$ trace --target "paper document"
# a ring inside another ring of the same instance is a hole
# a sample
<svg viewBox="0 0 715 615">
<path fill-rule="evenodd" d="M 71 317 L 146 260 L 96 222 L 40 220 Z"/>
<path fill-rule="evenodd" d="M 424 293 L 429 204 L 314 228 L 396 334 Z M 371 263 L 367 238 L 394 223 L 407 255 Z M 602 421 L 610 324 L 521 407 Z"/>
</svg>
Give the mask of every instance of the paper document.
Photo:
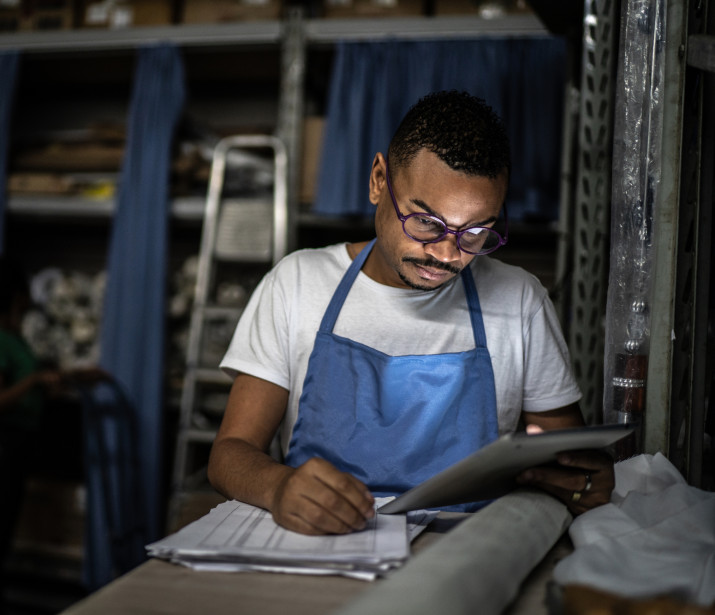
<svg viewBox="0 0 715 615">
<path fill-rule="evenodd" d="M 289 572 L 298 572 L 306 574 L 341 574 L 369 580 L 403 563 L 410 555 L 409 543 L 437 514 L 433 512 L 420 511 L 410 516 L 410 529 L 406 516 L 375 515 L 365 530 L 344 535 L 308 536 L 287 530 L 277 525 L 268 511 L 233 500 L 222 503 L 203 517 L 173 534 L 146 547 L 149 555 L 198 569 L 227 571 L 254 570 Z"/>
</svg>

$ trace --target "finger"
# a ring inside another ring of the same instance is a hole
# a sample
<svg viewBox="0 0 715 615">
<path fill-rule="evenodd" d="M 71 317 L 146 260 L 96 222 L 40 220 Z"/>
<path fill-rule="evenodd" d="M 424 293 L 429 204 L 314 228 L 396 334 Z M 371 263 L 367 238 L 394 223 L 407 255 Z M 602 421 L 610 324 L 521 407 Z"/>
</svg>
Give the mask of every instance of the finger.
<svg viewBox="0 0 715 615">
<path fill-rule="evenodd" d="M 372 518 L 374 514 L 374 498 L 367 487 L 360 481 L 349 473 L 342 472 L 326 461 L 318 458 L 309 461 L 306 465 L 310 467 L 313 477 L 329 489 L 339 494 L 343 498 L 366 519 Z"/>
<path fill-rule="evenodd" d="M 556 495 L 565 501 L 569 500 L 574 492 L 579 492 L 581 498 L 586 497 L 594 506 L 609 501 L 613 485 L 612 469 L 596 470 L 587 470 L 580 467 L 554 466 L 538 466 L 527 470 L 520 475 L 517 480 L 520 484 L 527 484 L 545 489 Z M 590 496 L 598 495 L 594 498 Z"/>
<path fill-rule="evenodd" d="M 577 450 L 561 453 L 556 457 L 559 464 L 566 466 L 582 468 L 588 470 L 599 471 L 613 466 L 613 460 L 610 455 L 603 451 L 589 450 Z"/>
<path fill-rule="evenodd" d="M 343 534 L 362 529 L 365 522 L 357 512 L 353 510 L 354 518 L 347 522 L 334 514 L 338 506 L 338 494 L 328 494 L 322 493 L 326 488 L 320 484 L 314 485 L 312 480 L 305 480 L 296 475 L 296 480 L 285 491 L 278 506 L 274 507 L 272 511 L 274 519 L 279 525 L 291 530 L 307 534 Z M 335 498 L 332 502 L 331 497 Z"/>
<path fill-rule="evenodd" d="M 555 493 L 563 492 L 565 494 L 569 494 L 575 491 L 581 491 L 585 486 L 585 474 L 581 471 L 575 471 L 569 468 L 563 468 L 542 466 L 538 466 L 525 471 L 518 477 L 517 481 L 521 484 L 527 484 L 543 488 L 549 490 L 556 489 Z"/>
<path fill-rule="evenodd" d="M 581 514 L 603 502 L 592 501 L 594 496 L 576 489 L 572 490 L 566 489 L 550 483 L 532 483 L 531 486 L 537 487 L 550 494 L 565 504 L 571 513 L 575 515 Z"/>
<path fill-rule="evenodd" d="M 354 477 L 346 473 L 342 473 L 339 475 L 330 475 L 326 482 L 322 476 L 317 478 L 331 489 L 339 494 L 366 519 L 372 518 L 375 514 L 374 507 L 374 498 L 365 485 L 360 481 Z"/>
<path fill-rule="evenodd" d="M 582 489 L 601 493 L 607 496 L 599 498 L 610 500 L 610 495 L 615 486 L 615 478 L 613 461 L 607 453 L 600 451 L 574 451 L 559 456 L 558 461 L 567 467 L 577 468 L 582 471 L 584 478 L 584 483 Z"/>
<path fill-rule="evenodd" d="M 321 491 L 316 490 L 312 491 L 310 497 L 316 505 L 328 512 L 330 516 L 346 527 L 351 531 L 365 529 L 367 521 L 375 515 L 374 506 L 370 504 L 366 505 L 363 502 L 364 498 L 360 495 L 360 500 L 356 504 L 354 494 L 350 494 L 344 485 L 349 483 L 337 478 L 333 484 L 337 485 L 335 489 L 322 483 L 324 487 Z M 331 519 L 321 517 L 318 524 L 313 519 L 309 521 L 317 526 L 327 529 L 329 524 L 331 531 L 343 531 L 342 528 L 337 528 Z"/>
<path fill-rule="evenodd" d="M 302 506 L 289 515 L 291 522 L 295 524 L 298 529 L 295 530 L 311 535 L 334 534 L 346 534 L 361 530 L 366 526 L 366 521 L 355 518 L 354 523 L 348 523 L 335 514 L 336 510 L 333 508 L 327 508 L 305 496 Z"/>
<path fill-rule="evenodd" d="M 355 529 L 330 516 L 328 512 L 323 510 L 310 500 L 301 502 L 301 506 L 294 506 L 287 514 L 277 510 L 272 513 L 274 521 L 286 529 L 308 535 L 343 534 L 352 533 Z"/>
<path fill-rule="evenodd" d="M 283 517 L 288 514 L 297 514 L 301 520 L 322 533 L 342 533 L 363 529 L 366 525 L 368 519 L 374 516 L 373 498 L 362 483 L 350 475 L 342 472 L 326 461 L 316 458 L 308 461 L 294 472 L 281 499 L 281 503 L 277 516 L 280 522 L 286 524 L 291 522 Z"/>
</svg>

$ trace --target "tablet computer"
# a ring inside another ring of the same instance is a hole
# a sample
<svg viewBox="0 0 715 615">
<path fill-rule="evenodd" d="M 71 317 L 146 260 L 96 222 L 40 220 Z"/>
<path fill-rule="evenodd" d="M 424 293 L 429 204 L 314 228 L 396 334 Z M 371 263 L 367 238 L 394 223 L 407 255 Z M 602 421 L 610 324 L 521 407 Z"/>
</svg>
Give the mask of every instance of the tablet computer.
<svg viewBox="0 0 715 615">
<path fill-rule="evenodd" d="M 406 512 L 412 510 L 436 508 L 471 502 L 494 499 L 514 489 L 517 485 L 515 478 L 525 469 L 554 462 L 559 453 L 572 450 L 587 449 L 602 449 L 633 433 L 634 426 L 626 424 L 608 424 L 542 432 L 535 434 L 520 432 L 507 434 L 411 489 L 379 508 L 377 512 L 388 514 Z"/>
</svg>

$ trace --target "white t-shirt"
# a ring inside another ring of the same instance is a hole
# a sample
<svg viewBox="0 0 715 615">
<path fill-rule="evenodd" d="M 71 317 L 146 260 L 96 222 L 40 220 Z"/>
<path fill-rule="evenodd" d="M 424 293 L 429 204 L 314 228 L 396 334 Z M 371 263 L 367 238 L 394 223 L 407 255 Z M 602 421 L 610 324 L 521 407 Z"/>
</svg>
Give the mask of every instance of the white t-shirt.
<svg viewBox="0 0 715 615">
<path fill-rule="evenodd" d="M 554 309 L 544 288 L 535 277 L 521 269 L 486 256 L 478 256 L 470 264 L 476 282 L 495 379 L 499 434 L 515 431 L 522 411 L 535 412 L 553 410 L 579 401 L 581 394 L 571 372 L 569 356 Z M 253 294 L 242 316 L 220 367 L 233 378 L 240 371 L 289 389 L 289 402 L 281 433 L 281 445 L 285 455 L 298 411 L 298 404 L 316 334 L 328 303 L 351 262 L 345 243 L 323 248 L 297 251 L 285 257 L 261 282 Z M 335 325 L 335 333 L 393 356 L 458 352 L 474 348 L 474 340 L 464 288 L 460 276 L 436 291 L 424 291 L 391 287 L 375 282 L 361 271 L 348 295 Z"/>
</svg>

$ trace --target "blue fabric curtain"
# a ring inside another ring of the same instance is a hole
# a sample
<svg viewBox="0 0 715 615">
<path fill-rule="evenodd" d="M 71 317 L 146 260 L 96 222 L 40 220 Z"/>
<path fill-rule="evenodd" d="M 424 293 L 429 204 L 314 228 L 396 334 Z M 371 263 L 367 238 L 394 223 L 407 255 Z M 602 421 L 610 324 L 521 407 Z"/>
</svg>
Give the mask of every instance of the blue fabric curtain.
<svg viewBox="0 0 715 615">
<path fill-rule="evenodd" d="M 428 41 L 342 42 L 337 47 L 329 95 L 326 126 L 314 213 L 328 215 L 372 215 L 374 207 L 368 202 L 368 179 L 372 161 L 377 151 L 385 152 L 392 136 L 404 114 L 420 97 L 432 91 L 451 89 L 464 90 L 485 99 L 504 119 L 511 137 L 513 168 L 508 199 L 510 218 L 517 219 L 533 216 L 550 219 L 557 218 L 563 92 L 566 47 L 563 39 L 552 37 L 492 38 L 458 41 Z"/>
<path fill-rule="evenodd" d="M 15 88 L 19 62 L 19 52 L 14 50 L 0 52 L 0 102 L 0 255 L 4 253 L 5 235 L 5 219 L 7 203 L 7 196 L 6 192 L 7 162 L 12 114 L 12 110 L 15 93 Z"/>
<path fill-rule="evenodd" d="M 144 500 L 141 488 L 141 475 L 138 453 L 137 413 L 116 381 L 110 380 L 93 386 L 77 386 L 83 402 L 83 430 L 84 454 L 88 488 L 86 526 L 86 552 L 84 580 L 89 589 L 95 589 L 142 562 L 145 557 L 146 534 Z"/>
<path fill-rule="evenodd" d="M 105 295 L 101 334 L 101 364 L 117 381 L 136 415 L 138 463 L 141 470 L 139 489 L 142 507 L 141 522 L 146 540 L 154 540 L 161 536 L 164 498 L 163 475 L 163 386 L 165 306 L 169 201 L 168 191 L 171 147 L 175 127 L 182 111 L 185 95 L 183 63 L 179 51 L 172 45 L 162 44 L 139 49 L 138 59 L 128 121 L 128 141 L 121 174 L 117 204 L 108 253 L 108 277 Z M 105 514 L 107 500 L 112 495 L 104 490 L 101 463 L 88 467 L 88 532 L 85 580 L 91 590 L 113 579 L 111 547 Z M 98 405 L 113 403 L 105 398 L 97 400 Z"/>
</svg>

